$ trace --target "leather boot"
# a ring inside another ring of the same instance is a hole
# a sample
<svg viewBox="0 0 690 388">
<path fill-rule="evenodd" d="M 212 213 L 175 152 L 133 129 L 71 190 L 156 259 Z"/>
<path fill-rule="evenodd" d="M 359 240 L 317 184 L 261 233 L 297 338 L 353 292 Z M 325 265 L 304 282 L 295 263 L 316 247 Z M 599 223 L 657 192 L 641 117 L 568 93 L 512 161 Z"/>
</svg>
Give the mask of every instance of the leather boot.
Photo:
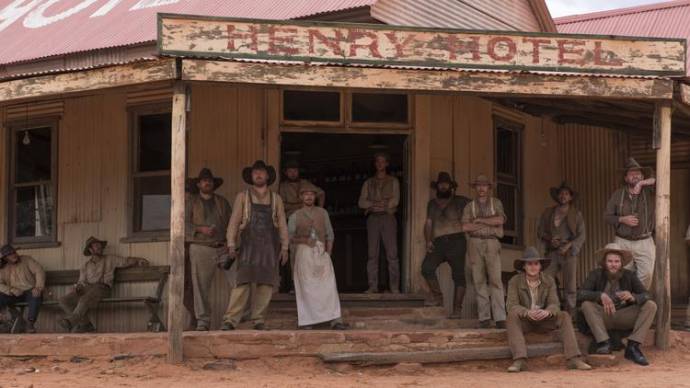
<svg viewBox="0 0 690 388">
<path fill-rule="evenodd" d="M 634 362 L 639 365 L 646 366 L 650 364 L 639 348 L 640 343 L 629 339 L 624 355 L 626 359 L 630 360 Z"/>
<path fill-rule="evenodd" d="M 518 373 L 522 371 L 526 371 L 527 369 L 527 364 L 526 359 L 522 358 L 518 359 L 516 359 L 507 370 L 510 373 Z"/>
<path fill-rule="evenodd" d="M 425 279 L 430 290 L 430 295 L 426 301 L 425 299 L 424 306 L 441 306 L 443 303 L 442 295 L 439 283 L 437 279 Z"/>
<path fill-rule="evenodd" d="M 463 303 L 465 292 L 465 287 L 455 287 L 455 294 L 453 307 L 453 311 L 450 316 L 451 319 L 460 319 L 462 310 Z"/>
</svg>

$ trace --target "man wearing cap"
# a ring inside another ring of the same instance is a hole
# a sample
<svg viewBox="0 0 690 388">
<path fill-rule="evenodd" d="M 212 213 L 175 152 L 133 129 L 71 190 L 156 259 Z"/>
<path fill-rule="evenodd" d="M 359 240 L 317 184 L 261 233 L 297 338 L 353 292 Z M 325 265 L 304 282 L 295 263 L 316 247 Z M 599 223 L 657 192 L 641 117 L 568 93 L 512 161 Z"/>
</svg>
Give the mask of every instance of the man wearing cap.
<svg viewBox="0 0 690 388">
<path fill-rule="evenodd" d="M 504 236 L 503 225 L 507 220 L 500 200 L 490 195 L 493 184 L 487 176 L 481 174 L 470 184 L 476 193 L 476 198 L 464 208 L 462 219 L 463 229 L 468 235 L 468 249 L 467 257 L 471 270 L 472 277 L 477 296 L 478 313 L 480 322 L 480 328 L 489 328 L 492 315 L 497 328 L 505 328 L 505 322 L 506 316 L 500 255 L 501 245 L 499 239 Z"/>
<path fill-rule="evenodd" d="M 332 329 L 341 330 L 346 328 L 341 318 L 341 311 L 334 269 L 331 260 L 331 256 L 334 240 L 334 235 L 328 212 L 324 209 L 315 205 L 318 188 L 307 181 L 300 188 L 300 193 L 303 203 L 303 207 L 294 212 L 288 220 L 288 231 L 295 250 L 294 278 L 298 317 L 298 325 L 303 329 L 310 329 L 313 325 L 325 322 L 329 322 Z"/>
<path fill-rule="evenodd" d="M 455 288 L 454 303 L 452 318 L 459 318 L 465 293 L 465 269 L 466 239 L 462 228 L 461 219 L 464 208 L 470 202 L 469 198 L 454 194 L 458 184 L 452 180 L 449 172 L 440 172 L 436 181 L 431 184 L 436 191 L 436 198 L 429 200 L 427 208 L 427 216 L 424 229 L 427 251 L 426 256 L 422 264 L 422 273 L 431 292 L 431 299 L 425 303 L 430 306 L 438 306 L 442 304 L 442 295 L 436 272 L 437 268 L 441 263 L 446 262 L 450 265 Z"/>
<path fill-rule="evenodd" d="M 90 309 L 96 307 L 101 300 L 110 295 L 114 279 L 114 273 L 117 268 L 123 268 L 135 266 L 149 266 L 148 260 L 141 258 L 116 256 L 103 254 L 108 241 L 100 240 L 92 236 L 87 239 L 84 245 L 83 254 L 90 259 L 80 267 L 79 279 L 73 290 L 67 294 L 59 298 L 59 304 L 67 316 L 58 322 L 65 330 L 73 332 L 86 332 L 95 331 L 95 328 L 88 318 L 87 313 Z"/>
<path fill-rule="evenodd" d="M 655 195 L 654 191 L 655 177 L 645 179 L 645 170 L 651 173 L 651 169 L 644 168 L 632 158 L 628 158 L 624 169 L 625 173 L 624 177 L 625 185 L 614 192 L 608 201 L 605 213 L 605 221 L 614 227 L 616 236 L 614 241 L 624 249 L 630 251 L 633 256 L 633 260 L 626 268 L 636 272 L 646 289 L 649 289 L 652 283 L 655 262 L 656 248 L 652 234 L 655 228 Z"/>
<path fill-rule="evenodd" d="M 578 300 L 581 304 L 581 311 L 597 344 L 595 354 L 610 354 L 619 344 L 612 343 L 608 330 L 633 330 L 628 339 L 624 357 L 640 365 L 649 364 L 639 347 L 643 343 L 652 324 L 657 310 L 657 306 L 638 277 L 631 271 L 625 268 L 633 259 L 633 254 L 616 243 L 611 243 L 600 251 L 600 267 L 591 272 L 582 286 L 578 294 Z"/>
<path fill-rule="evenodd" d="M 223 184 L 223 179 L 214 176 L 209 168 L 202 168 L 197 178 L 190 180 L 190 186 L 193 191 L 186 202 L 186 239 L 189 244 L 189 254 L 194 302 L 194 312 L 197 323 L 196 331 L 207 331 L 210 327 L 210 287 L 217 267 L 216 260 L 218 248 L 225 247 L 226 243 L 227 226 L 231 215 L 231 208 L 227 200 L 214 192 Z"/>
<path fill-rule="evenodd" d="M 376 172 L 374 176 L 366 180 L 362 187 L 358 204 L 360 208 L 364 210 L 367 217 L 368 252 L 367 272 L 369 288 L 365 293 L 375 293 L 379 291 L 378 277 L 380 244 L 382 241 L 388 265 L 389 288 L 392 293 L 399 293 L 400 274 L 398 257 L 397 232 L 397 220 L 395 215 L 400 199 L 400 191 L 399 182 L 397 178 L 388 174 L 389 156 L 383 153 L 376 153 L 373 158 Z"/>
<path fill-rule="evenodd" d="M 45 286 L 45 273 L 41 265 L 31 257 L 26 255 L 19 255 L 12 245 L 5 245 L 0 248 L 0 309 L 22 302 L 26 302 L 28 306 L 28 317 L 26 331 L 30 333 L 36 333 L 35 325 L 39 312 L 42 301 L 42 293 Z"/>
<path fill-rule="evenodd" d="M 251 312 L 250 319 L 255 330 L 265 330 L 265 314 L 273 294 L 273 286 L 277 280 L 279 263 L 283 265 L 287 264 L 289 239 L 283 202 L 279 194 L 273 192 L 268 188 L 276 180 L 276 171 L 272 166 L 268 166 L 264 161 L 258 160 L 251 166 L 244 169 L 242 173 L 243 179 L 250 187 L 236 196 L 227 234 L 227 245 L 231 257 L 236 258 L 237 274 L 236 287 L 232 290 L 228 307 L 224 319 L 222 330 L 235 330 L 239 324 L 251 294 Z"/>
<path fill-rule="evenodd" d="M 537 235 L 545 248 L 545 256 L 552 260 L 551 264 L 545 272 L 554 278 L 560 273 L 566 295 L 566 309 L 572 316 L 576 311 L 577 290 L 576 285 L 577 257 L 585 241 L 585 228 L 584 219 L 580 211 L 571 204 L 576 196 L 575 191 L 564 182 L 558 187 L 550 188 L 550 194 L 556 205 L 548 208 L 542 213 L 537 230 Z"/>
<path fill-rule="evenodd" d="M 507 328 L 508 340 L 514 362 L 508 369 L 509 372 L 519 372 L 527 369 L 527 352 L 524 334 L 531 331 L 549 331 L 558 330 L 569 369 L 590 370 L 590 366 L 582 360 L 574 330 L 571 317 L 567 312 L 560 310 L 560 304 L 554 278 L 542 272 L 550 263 L 551 259 L 541 257 L 535 248 L 529 247 L 524 252 L 522 258 L 514 261 L 514 267 L 519 273 L 510 279 L 508 286 L 507 309 L 508 307 Z"/>
</svg>

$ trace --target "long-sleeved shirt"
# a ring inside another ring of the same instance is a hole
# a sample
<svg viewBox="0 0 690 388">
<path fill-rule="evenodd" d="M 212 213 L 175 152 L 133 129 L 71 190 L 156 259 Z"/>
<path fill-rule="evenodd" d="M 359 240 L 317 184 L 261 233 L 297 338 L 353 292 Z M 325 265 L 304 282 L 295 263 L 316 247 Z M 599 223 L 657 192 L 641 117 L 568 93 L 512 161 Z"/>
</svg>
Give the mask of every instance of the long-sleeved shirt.
<svg viewBox="0 0 690 388">
<path fill-rule="evenodd" d="M 570 255 L 575 256 L 579 254 L 586 238 L 586 233 L 584 219 L 580 211 L 570 206 L 568 212 L 561 220 L 558 226 L 554 223 L 557 211 L 557 206 L 547 208 L 541 215 L 537 231 L 537 236 L 546 247 L 547 252 L 556 249 L 551 246 L 551 239 L 558 238 L 564 244 L 570 241 L 571 245 Z"/>
<path fill-rule="evenodd" d="M 506 217 L 501 201 L 497 198 L 493 198 L 489 197 L 486 202 L 482 204 L 478 199 L 471 201 L 463 210 L 462 222 L 463 224 L 475 222 L 476 219 L 481 218 L 488 218 L 496 216 L 501 216 L 505 221 Z M 503 225 L 497 226 L 487 226 L 479 230 L 469 233 L 468 232 L 469 237 L 474 237 L 483 238 L 490 237 L 501 238 L 504 236 Z"/>
<path fill-rule="evenodd" d="M 358 205 L 360 208 L 370 212 L 370 207 L 371 209 L 376 201 L 386 201 L 385 212 L 393 215 L 397 210 L 400 200 L 400 190 L 398 178 L 387 174 L 384 178 L 373 177 L 366 180 L 362 187 Z"/>
<path fill-rule="evenodd" d="M 211 245 L 224 243 L 226 238 L 228 225 L 231 213 L 231 208 L 227 200 L 222 196 L 215 194 L 208 200 L 204 199 L 198 194 L 192 194 L 186 202 L 186 240 L 189 242 L 207 245 Z M 202 226 L 215 227 L 215 234 L 210 236 L 197 232 L 196 228 Z"/>
<path fill-rule="evenodd" d="M 11 294 L 11 289 L 16 289 L 22 292 L 36 288 L 44 288 L 45 284 L 45 271 L 39 263 L 31 257 L 22 255 L 17 263 L 14 264 L 7 262 L 4 267 L 0 269 L 0 292 L 7 295 Z"/>
<path fill-rule="evenodd" d="M 245 204 L 246 202 L 264 205 L 271 205 L 271 192 L 269 191 L 262 197 L 258 196 L 254 189 L 250 188 L 249 192 L 251 196 L 251 201 L 245 201 L 245 191 L 238 193 L 234 202 L 227 233 L 227 244 L 230 249 L 234 249 L 238 244 L 239 233 L 244 226 L 243 224 L 245 211 Z M 289 240 L 286 217 L 283 202 L 279 194 L 273 192 L 273 197 L 275 201 L 274 225 L 277 227 L 280 239 L 282 250 L 287 251 L 289 246 Z"/>
<path fill-rule="evenodd" d="M 311 228 L 313 227 L 318 240 L 324 243 L 330 241 L 334 241 L 334 233 L 328 212 L 324 209 L 319 207 L 314 206 L 309 208 L 305 207 L 298 210 L 291 215 L 288 220 L 288 230 L 290 238 L 297 237 L 310 237 Z"/>
<path fill-rule="evenodd" d="M 648 237 L 653 233 L 655 226 L 655 197 L 653 187 L 647 186 L 642 188 L 640 194 L 636 195 L 631 195 L 626 187 L 620 188 L 613 193 L 607 204 L 605 214 L 605 221 L 615 228 L 616 235 L 625 239 L 638 239 Z M 639 222 L 638 226 L 632 227 L 619 222 L 619 217 L 632 215 L 637 215 Z"/>
<path fill-rule="evenodd" d="M 86 284 L 96 284 L 101 283 L 113 287 L 114 273 L 117 268 L 131 267 L 137 264 L 139 259 L 130 257 L 127 258 L 113 255 L 108 255 L 98 256 L 94 255 L 89 260 L 84 263 L 80 269 L 79 283 Z"/>
<path fill-rule="evenodd" d="M 284 203 L 284 204 L 287 219 L 296 211 L 302 207 L 302 200 L 300 196 L 300 191 L 303 185 L 310 183 L 304 179 L 300 179 L 294 182 L 289 180 L 281 181 L 280 183 L 278 192 Z M 317 201 L 316 205 L 323 207 L 323 203 L 320 202 L 323 197 L 324 193 L 322 189 L 317 187 L 316 197 Z"/>
</svg>

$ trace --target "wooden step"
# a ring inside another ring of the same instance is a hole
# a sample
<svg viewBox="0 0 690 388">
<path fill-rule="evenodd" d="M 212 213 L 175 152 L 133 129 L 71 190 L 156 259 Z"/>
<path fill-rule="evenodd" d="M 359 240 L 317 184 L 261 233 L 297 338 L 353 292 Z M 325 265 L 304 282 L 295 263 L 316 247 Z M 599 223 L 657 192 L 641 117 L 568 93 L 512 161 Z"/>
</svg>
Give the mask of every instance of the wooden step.
<svg viewBox="0 0 690 388">
<path fill-rule="evenodd" d="M 360 293 L 354 294 L 342 293 L 340 296 L 341 307 L 423 307 L 425 298 L 423 294 L 393 294 L 389 293 L 367 294 Z M 270 306 L 275 308 L 296 306 L 295 295 L 291 294 L 275 294 L 272 299 Z"/>
</svg>

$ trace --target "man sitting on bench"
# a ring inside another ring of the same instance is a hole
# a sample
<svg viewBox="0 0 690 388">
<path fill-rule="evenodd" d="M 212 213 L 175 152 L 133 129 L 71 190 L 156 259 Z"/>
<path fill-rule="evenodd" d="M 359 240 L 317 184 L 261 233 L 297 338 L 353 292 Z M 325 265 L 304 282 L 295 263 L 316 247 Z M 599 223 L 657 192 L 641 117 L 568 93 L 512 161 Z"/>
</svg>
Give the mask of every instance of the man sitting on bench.
<svg viewBox="0 0 690 388">
<path fill-rule="evenodd" d="M 0 250 L 0 309 L 22 302 L 26 302 L 29 308 L 28 317 L 28 321 L 26 325 L 26 331 L 31 334 L 36 332 L 34 325 L 36 321 L 42 301 L 42 293 L 44 288 L 46 276 L 42 266 L 30 256 L 18 255 L 15 249 L 10 245 L 4 245 Z M 17 316 L 12 318 L 22 320 Z"/>
<path fill-rule="evenodd" d="M 109 296 L 113 285 L 115 269 L 136 266 L 146 266 L 150 264 L 145 259 L 129 257 L 125 258 L 113 255 L 105 255 L 103 251 L 108 242 L 91 237 L 85 243 L 83 255 L 91 258 L 80 268 L 79 279 L 73 290 L 59 299 L 60 305 L 67 315 L 59 323 L 65 330 L 77 333 L 92 332 L 96 330 L 87 315 L 88 310 L 96 306 L 104 298 Z"/>
</svg>

